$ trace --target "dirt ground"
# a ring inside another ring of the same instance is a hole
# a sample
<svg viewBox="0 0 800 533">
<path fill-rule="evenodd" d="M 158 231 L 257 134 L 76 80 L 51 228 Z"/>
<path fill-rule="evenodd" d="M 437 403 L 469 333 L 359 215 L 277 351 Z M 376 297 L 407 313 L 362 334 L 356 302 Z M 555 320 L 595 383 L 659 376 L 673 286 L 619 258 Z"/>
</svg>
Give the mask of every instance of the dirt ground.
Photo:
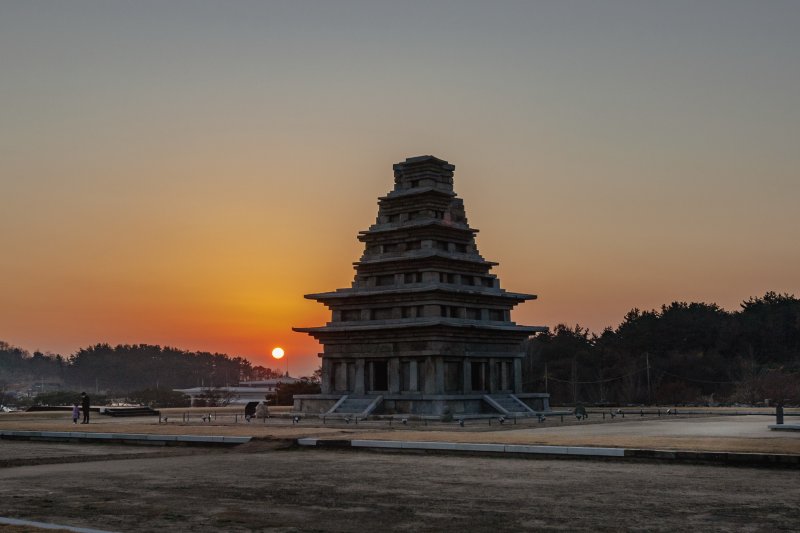
<svg viewBox="0 0 800 533">
<path fill-rule="evenodd" d="M 455 456 L 283 448 L 276 442 L 259 441 L 231 449 L 182 449 L 164 456 L 162 449 L 144 448 L 134 456 L 119 454 L 130 446 L 37 443 L 0 440 L 0 457 L 83 457 L 92 461 L 0 467 L 0 516 L 114 531 L 432 531 L 608 531 L 631 530 L 665 531 L 686 530 L 715 531 L 797 531 L 797 504 L 800 492 L 796 470 L 741 468 L 675 464 Z"/>
</svg>

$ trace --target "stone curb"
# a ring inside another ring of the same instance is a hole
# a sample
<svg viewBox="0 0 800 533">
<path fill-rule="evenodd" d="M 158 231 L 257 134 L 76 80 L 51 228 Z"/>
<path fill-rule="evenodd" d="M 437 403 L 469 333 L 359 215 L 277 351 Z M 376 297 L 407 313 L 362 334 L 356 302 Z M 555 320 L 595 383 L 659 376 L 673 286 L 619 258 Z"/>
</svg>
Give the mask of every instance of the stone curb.
<svg viewBox="0 0 800 533">
<path fill-rule="evenodd" d="M 771 430 L 782 431 L 800 431 L 800 424 L 793 423 L 789 424 L 776 424 L 770 425 L 767 427 Z"/>
<path fill-rule="evenodd" d="M 162 435 L 86 432 L 25 431 L 13 431 L 1 430 L 0 439 L 63 441 L 112 442 L 134 444 L 147 444 L 170 445 L 186 444 L 209 445 L 236 445 L 245 443 L 250 441 L 252 437 L 192 435 Z"/>
<path fill-rule="evenodd" d="M 510 456 L 586 457 L 605 458 L 638 459 L 700 463 L 709 463 L 729 465 L 774 466 L 793 468 L 800 468 L 800 455 L 788 454 L 692 451 L 589 447 L 530 445 L 483 444 L 467 443 L 406 441 L 364 440 L 333 440 L 313 438 L 302 438 L 295 441 L 299 446 L 330 448 L 359 448 L 405 450 L 420 450 L 499 454 L 506 454 Z"/>
<path fill-rule="evenodd" d="M 296 441 L 298 445 L 303 446 L 338 448 L 348 447 L 359 448 L 419 450 L 453 451 L 458 452 L 506 453 L 515 455 L 522 454 L 557 455 L 611 457 L 625 457 L 625 450 L 620 448 L 578 447 L 494 444 L 486 443 L 462 443 L 419 441 L 352 440 L 341 440 L 310 438 L 301 438 Z"/>
</svg>

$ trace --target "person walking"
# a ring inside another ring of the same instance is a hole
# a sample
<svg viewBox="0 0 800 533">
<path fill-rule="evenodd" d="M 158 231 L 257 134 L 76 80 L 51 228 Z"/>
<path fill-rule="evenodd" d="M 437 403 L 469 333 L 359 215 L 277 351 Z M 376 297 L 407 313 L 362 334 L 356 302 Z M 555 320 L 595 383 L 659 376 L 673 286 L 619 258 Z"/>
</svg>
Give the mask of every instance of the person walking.
<svg viewBox="0 0 800 533">
<path fill-rule="evenodd" d="M 90 416 L 90 397 L 84 392 L 81 393 L 82 401 L 83 420 L 82 423 L 88 425 Z"/>
<path fill-rule="evenodd" d="M 78 419 L 80 415 L 80 410 L 78 406 L 78 403 L 73 403 L 72 414 L 73 423 L 76 424 Z"/>
</svg>

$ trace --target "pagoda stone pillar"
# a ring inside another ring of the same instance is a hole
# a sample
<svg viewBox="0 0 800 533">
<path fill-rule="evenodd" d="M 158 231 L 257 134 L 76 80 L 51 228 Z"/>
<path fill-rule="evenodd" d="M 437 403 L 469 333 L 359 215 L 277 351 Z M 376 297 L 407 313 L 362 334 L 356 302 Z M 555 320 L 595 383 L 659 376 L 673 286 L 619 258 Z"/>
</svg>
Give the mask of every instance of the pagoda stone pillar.
<svg viewBox="0 0 800 533">
<path fill-rule="evenodd" d="M 465 394 L 472 393 L 472 371 L 471 364 L 469 358 L 464 358 L 462 365 L 462 389 Z"/>
<path fill-rule="evenodd" d="M 421 389 L 420 385 L 418 382 L 418 363 L 415 359 L 410 362 L 410 370 L 409 389 L 412 391 L 420 391 Z"/>
<path fill-rule="evenodd" d="M 396 357 L 388 359 L 388 392 L 391 394 L 398 394 L 400 391 L 400 360 Z"/>
<path fill-rule="evenodd" d="M 434 369 L 434 394 L 440 394 L 440 395 L 445 393 L 444 378 L 444 358 L 440 356 L 433 357 Z"/>
<path fill-rule="evenodd" d="M 514 359 L 513 368 L 513 384 L 514 382 L 513 391 L 516 394 L 523 392 L 522 385 L 522 359 L 516 358 L 518 359 Z"/>
<path fill-rule="evenodd" d="M 347 373 L 346 364 L 342 360 L 338 360 L 333 364 L 333 368 L 332 387 L 334 391 L 340 392 L 346 390 L 347 380 Z"/>
<path fill-rule="evenodd" d="M 436 392 L 435 378 L 436 368 L 433 357 L 428 356 L 423 363 L 423 377 L 422 392 L 426 394 L 435 394 Z"/>
<path fill-rule="evenodd" d="M 323 358 L 321 368 L 321 394 L 331 394 L 333 389 L 332 384 L 332 360 L 327 358 Z"/>
<path fill-rule="evenodd" d="M 488 367 L 489 373 L 488 380 L 489 378 L 489 392 L 494 393 L 498 392 L 500 381 L 500 377 L 498 374 L 497 361 L 494 359 L 489 359 Z"/>
<path fill-rule="evenodd" d="M 355 380 L 353 392 L 356 394 L 362 395 L 365 394 L 364 381 L 365 383 L 365 361 L 362 357 L 356 360 Z"/>
</svg>

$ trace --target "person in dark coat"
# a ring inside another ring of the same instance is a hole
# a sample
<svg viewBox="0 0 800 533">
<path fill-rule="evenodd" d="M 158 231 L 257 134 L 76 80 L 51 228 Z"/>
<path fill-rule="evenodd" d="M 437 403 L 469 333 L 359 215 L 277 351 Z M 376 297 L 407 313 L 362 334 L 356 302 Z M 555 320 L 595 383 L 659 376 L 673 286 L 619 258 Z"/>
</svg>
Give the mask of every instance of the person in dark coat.
<svg viewBox="0 0 800 533">
<path fill-rule="evenodd" d="M 88 424 L 90 416 L 90 397 L 84 392 L 81 393 L 82 400 L 83 424 Z"/>
</svg>

